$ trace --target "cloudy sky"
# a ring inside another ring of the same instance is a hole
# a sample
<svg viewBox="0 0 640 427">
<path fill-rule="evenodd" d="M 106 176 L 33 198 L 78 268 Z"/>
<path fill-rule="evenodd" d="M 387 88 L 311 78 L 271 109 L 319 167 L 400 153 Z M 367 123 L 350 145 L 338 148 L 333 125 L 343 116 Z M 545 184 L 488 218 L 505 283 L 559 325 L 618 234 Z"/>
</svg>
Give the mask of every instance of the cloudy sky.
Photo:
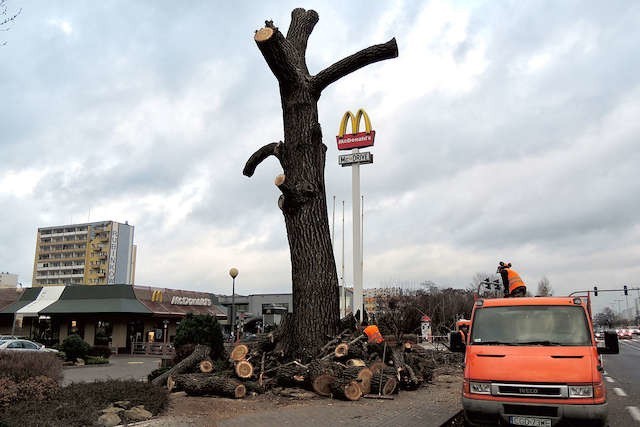
<svg viewBox="0 0 640 427">
<path fill-rule="evenodd" d="M 342 204 L 345 200 L 345 280 L 351 284 L 351 169 L 338 166 L 335 136 L 343 111 L 365 107 L 377 132 L 374 164 L 361 166 L 361 185 L 364 198 L 364 287 L 395 283 L 415 284 L 429 279 L 443 286 L 467 287 L 477 272 L 494 272 L 498 260 L 510 260 L 532 288 L 545 275 L 558 295 L 597 284 L 601 289 L 640 284 L 640 55 L 640 3 L 591 1 L 503 2 L 485 1 L 294 2 L 162 1 L 55 2 L 7 0 L 9 11 L 22 9 L 20 16 L 0 37 L 7 44 L 0 47 L 0 271 L 15 272 L 26 286 L 31 282 L 37 227 L 104 220 L 133 223 L 138 250 L 137 283 L 223 293 L 230 287 L 229 267 L 238 266 L 237 290 L 241 293 L 290 291 L 290 261 L 283 219 L 276 204 L 279 193 L 272 180 L 281 171 L 275 159 L 265 161 L 250 180 L 240 173 L 248 157 L 263 144 L 283 139 L 282 120 L 277 84 L 255 44 L 252 34 L 270 18 L 286 33 L 293 7 L 315 8 L 321 17 L 309 41 L 307 61 L 313 74 L 357 50 L 397 37 L 400 57 L 363 68 L 325 89 L 318 108 L 328 151 L 325 171 L 330 225 L 335 195 L 335 249 L 339 271 L 342 257 Z M 617 309 L 616 294 L 598 298 L 596 309 L 608 304 Z"/>
</svg>

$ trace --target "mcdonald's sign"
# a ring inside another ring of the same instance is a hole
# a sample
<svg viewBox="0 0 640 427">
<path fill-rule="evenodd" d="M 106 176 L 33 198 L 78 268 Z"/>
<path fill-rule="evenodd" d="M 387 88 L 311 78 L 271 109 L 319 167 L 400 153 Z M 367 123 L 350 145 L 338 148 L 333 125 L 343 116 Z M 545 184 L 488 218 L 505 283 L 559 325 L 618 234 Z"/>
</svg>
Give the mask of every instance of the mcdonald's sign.
<svg viewBox="0 0 640 427">
<path fill-rule="evenodd" d="M 151 301 L 154 302 L 162 303 L 163 301 L 163 292 L 159 290 L 156 290 L 152 292 L 152 296 Z"/>
<path fill-rule="evenodd" d="M 357 148 L 369 147 L 374 145 L 375 131 L 371 129 L 371 123 L 368 114 L 362 108 L 357 111 L 356 116 L 350 111 L 345 112 L 340 123 L 340 125 L 337 137 L 337 146 L 338 150 L 347 150 Z M 361 119 L 364 119 L 365 128 L 365 132 L 359 132 L 360 123 Z M 348 134 L 346 133 L 348 121 L 351 121 L 351 127 L 352 133 Z"/>
</svg>

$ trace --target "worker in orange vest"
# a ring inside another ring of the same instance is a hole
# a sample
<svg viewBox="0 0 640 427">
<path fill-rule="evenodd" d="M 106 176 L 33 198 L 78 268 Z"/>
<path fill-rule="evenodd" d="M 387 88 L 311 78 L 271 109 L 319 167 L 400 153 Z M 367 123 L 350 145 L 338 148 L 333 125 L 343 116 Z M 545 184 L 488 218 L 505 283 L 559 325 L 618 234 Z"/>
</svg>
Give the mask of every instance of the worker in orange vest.
<svg viewBox="0 0 640 427">
<path fill-rule="evenodd" d="M 367 335 L 368 341 L 368 343 L 375 344 L 381 344 L 384 340 L 381 333 L 376 325 L 369 325 L 367 326 L 363 322 L 363 326 L 366 326 L 366 327 L 365 327 L 363 332 Z"/>
<path fill-rule="evenodd" d="M 520 275 L 515 270 L 511 269 L 511 263 L 500 262 L 497 271 L 501 276 L 503 283 L 505 297 L 521 297 L 526 295 L 526 286 Z"/>
<path fill-rule="evenodd" d="M 385 353 L 385 349 L 383 345 L 384 341 L 383 337 L 376 325 L 368 325 L 368 321 L 364 321 L 360 324 L 363 329 L 363 335 L 366 335 L 367 339 L 367 349 L 370 354 L 375 353 L 377 354 L 379 358 L 385 361 L 386 356 Z"/>
</svg>

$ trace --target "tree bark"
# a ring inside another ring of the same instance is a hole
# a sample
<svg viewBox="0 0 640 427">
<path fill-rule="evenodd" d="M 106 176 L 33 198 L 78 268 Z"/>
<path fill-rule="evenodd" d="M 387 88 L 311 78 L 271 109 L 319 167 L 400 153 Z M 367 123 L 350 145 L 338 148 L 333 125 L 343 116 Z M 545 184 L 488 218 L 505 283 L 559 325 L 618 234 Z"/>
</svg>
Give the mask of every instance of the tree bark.
<svg viewBox="0 0 640 427">
<path fill-rule="evenodd" d="M 246 393 L 246 389 L 244 385 L 235 379 L 226 377 L 199 373 L 193 374 L 185 374 L 179 375 L 174 378 L 175 384 L 177 388 L 184 391 L 189 395 L 195 396 L 204 395 L 214 395 L 235 398 L 240 398 L 244 397 Z"/>
<path fill-rule="evenodd" d="M 157 385 L 165 385 L 168 378 L 182 373 L 195 370 L 201 360 L 209 358 L 210 350 L 208 346 L 198 344 L 195 348 L 191 355 L 181 361 L 168 371 L 164 373 L 152 380 L 152 384 Z"/>
<path fill-rule="evenodd" d="M 362 397 L 363 393 L 361 388 L 357 381 L 349 379 L 343 378 L 338 378 L 330 384 L 330 389 L 333 396 L 343 400 L 356 401 Z"/>
<path fill-rule="evenodd" d="M 244 169 L 245 175 L 251 176 L 260 162 L 273 155 L 279 160 L 286 177 L 278 186 L 282 193 L 278 203 L 283 213 L 290 248 L 293 290 L 293 319 L 287 326 L 287 333 L 283 338 L 282 347 L 287 357 L 309 361 L 324 344 L 326 336 L 335 336 L 338 330 L 339 316 L 338 282 L 329 228 L 324 177 L 326 147 L 322 141 L 317 104 L 323 89 L 347 74 L 372 63 L 397 56 L 397 46 L 394 39 L 383 45 L 372 46 L 339 61 L 314 76 L 310 75 L 306 63 L 306 43 L 318 19 L 317 12 L 298 8 L 292 12 L 291 24 L 286 38 L 270 20 L 255 34 L 254 39 L 267 64 L 279 83 L 284 125 L 284 142 L 266 145 L 251 156 Z"/>
</svg>

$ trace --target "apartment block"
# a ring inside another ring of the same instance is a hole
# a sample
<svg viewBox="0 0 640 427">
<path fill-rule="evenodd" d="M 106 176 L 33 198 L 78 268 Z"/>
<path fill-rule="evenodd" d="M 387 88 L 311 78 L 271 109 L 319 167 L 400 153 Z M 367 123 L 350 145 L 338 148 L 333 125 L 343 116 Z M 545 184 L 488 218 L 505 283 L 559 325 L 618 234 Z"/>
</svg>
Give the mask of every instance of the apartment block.
<svg viewBox="0 0 640 427">
<path fill-rule="evenodd" d="M 134 284 L 136 248 L 133 244 L 134 228 L 131 224 L 108 221 L 38 228 L 32 282 L 32 286 L 89 285 Z"/>
<path fill-rule="evenodd" d="M 0 272 L 0 288 L 16 288 L 18 285 L 18 275 L 9 273 L 10 272 Z"/>
</svg>

